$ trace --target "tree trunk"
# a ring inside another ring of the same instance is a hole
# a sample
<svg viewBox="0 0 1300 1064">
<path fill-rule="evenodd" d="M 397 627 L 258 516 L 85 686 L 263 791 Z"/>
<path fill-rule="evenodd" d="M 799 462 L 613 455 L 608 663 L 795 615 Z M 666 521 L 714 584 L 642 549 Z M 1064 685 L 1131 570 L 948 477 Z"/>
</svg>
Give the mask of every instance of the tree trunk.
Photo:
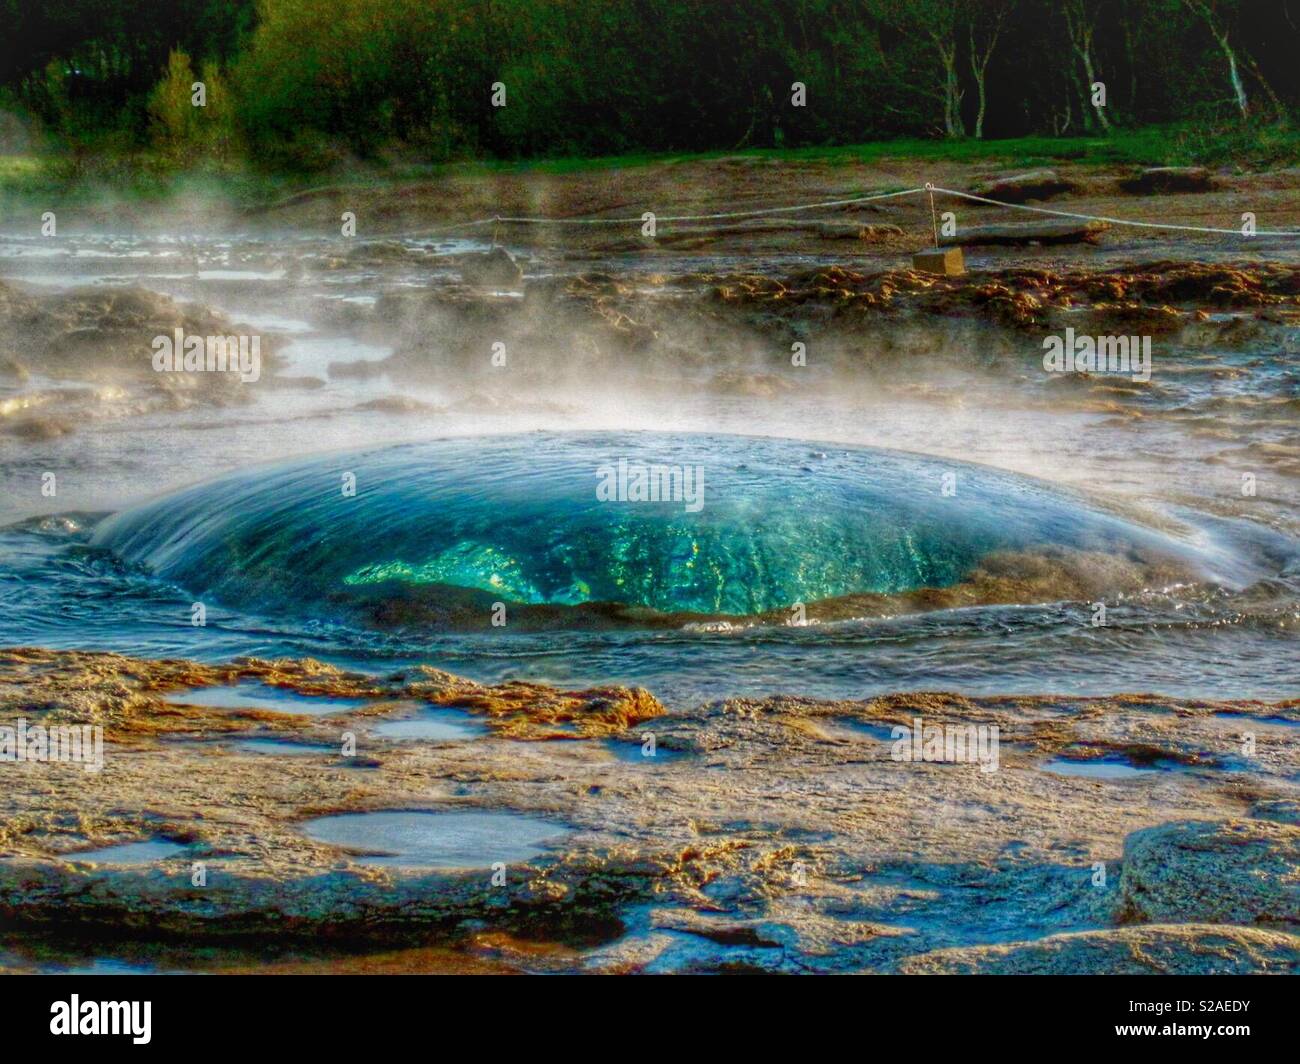
<svg viewBox="0 0 1300 1064">
<path fill-rule="evenodd" d="M 1092 87 L 1096 81 L 1095 74 L 1090 52 L 1090 45 L 1091 33 L 1090 31 L 1079 54 L 1083 62 L 1086 78 L 1087 93 L 1089 105 L 1092 105 Z M 1105 113 L 1105 108 L 1101 106 L 1092 106 L 1096 116 L 1106 134 L 1111 132 L 1111 125 Z"/>
<path fill-rule="evenodd" d="M 1186 7 L 1202 18 L 1228 61 L 1230 79 L 1236 103 L 1243 118 L 1247 117 L 1249 112 L 1249 104 L 1238 66 L 1237 58 L 1230 43 L 1228 29 L 1220 30 L 1216 24 L 1211 10 L 1208 5 L 1191 0 L 1183 0 Z"/>
<path fill-rule="evenodd" d="M 986 87 L 986 76 L 987 68 L 997 44 L 1006 12 L 1004 7 L 997 14 L 986 46 L 982 51 L 978 49 L 976 43 L 974 21 L 968 22 L 969 59 L 972 72 L 976 85 L 978 102 L 974 134 L 977 139 L 983 139 L 984 122 L 987 102 Z"/>
<path fill-rule="evenodd" d="M 943 55 L 946 76 L 945 83 L 945 127 L 947 135 L 955 138 L 965 136 L 965 131 L 961 111 L 962 96 L 956 66 L 955 47 Z"/>
<path fill-rule="evenodd" d="M 1258 63 L 1250 53 L 1243 53 L 1243 59 L 1258 83 L 1268 97 L 1278 120 L 1284 120 L 1286 116 L 1286 109 L 1283 103 L 1264 76 L 1263 72 Z"/>
<path fill-rule="evenodd" d="M 1077 102 L 1082 133 L 1091 133 L 1095 125 L 1088 92 L 1078 76 L 1078 68 L 1071 62 L 1068 66 L 1068 82 L 1074 91 L 1074 99 L 1071 103 L 1071 114 Z"/>
<path fill-rule="evenodd" d="M 1237 104 L 1243 118 L 1248 115 L 1249 106 L 1243 82 L 1241 78 L 1235 54 L 1226 36 L 1218 38 L 1221 47 L 1224 52 L 1229 64 L 1230 78 Z"/>
<path fill-rule="evenodd" d="M 1139 64 L 1137 58 L 1134 37 L 1133 21 L 1134 15 L 1131 7 L 1126 7 L 1124 23 L 1125 29 L 1125 49 L 1129 70 L 1129 89 L 1126 104 L 1126 114 L 1131 121 L 1136 121 L 1138 106 L 1138 72 Z"/>
<path fill-rule="evenodd" d="M 961 115 L 961 104 L 962 94 L 957 72 L 957 46 L 955 29 L 949 25 L 946 32 L 935 29 L 929 31 L 928 36 L 939 58 L 944 72 L 943 101 L 945 135 L 950 138 L 962 137 L 965 133 Z"/>
<path fill-rule="evenodd" d="M 1083 110 L 1085 125 L 1089 125 L 1089 110 L 1105 132 L 1109 134 L 1111 127 L 1103 107 L 1092 105 L 1092 86 L 1097 81 L 1091 55 L 1091 43 L 1095 28 L 1089 21 L 1087 9 L 1081 0 L 1076 3 L 1067 3 L 1062 9 L 1072 49 L 1081 62 L 1085 73 L 1086 83 L 1082 90 Z"/>
</svg>

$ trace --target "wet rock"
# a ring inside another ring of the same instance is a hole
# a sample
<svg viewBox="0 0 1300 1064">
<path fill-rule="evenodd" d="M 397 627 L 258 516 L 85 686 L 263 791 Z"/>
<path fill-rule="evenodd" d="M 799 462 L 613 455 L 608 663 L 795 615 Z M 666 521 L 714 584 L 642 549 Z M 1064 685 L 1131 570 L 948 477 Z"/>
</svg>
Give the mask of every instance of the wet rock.
<svg viewBox="0 0 1300 1064">
<path fill-rule="evenodd" d="M 460 707 L 485 716 L 490 726 L 503 735 L 518 738 L 530 737 L 543 738 L 569 734 L 593 737 L 615 734 L 663 715 L 665 708 L 650 692 L 638 687 L 605 686 L 578 691 L 562 691 L 547 685 L 515 681 L 493 686 L 486 686 L 428 669 L 427 679 L 409 684 L 408 691 L 432 702 Z"/>
<path fill-rule="evenodd" d="M 905 974 L 1058 975 L 1062 974 L 1123 975 L 1166 974 L 1175 975 L 1300 974 L 1300 936 L 1275 931 L 1210 924 L 1155 925 L 1054 935 L 1035 941 L 945 949 L 907 958 L 892 970 Z"/>
<path fill-rule="evenodd" d="M 408 396 L 396 395 L 389 395 L 366 401 L 355 405 L 352 409 L 392 414 L 422 414 L 439 412 L 442 408 L 430 403 Z"/>
<path fill-rule="evenodd" d="M 1005 245 L 1014 246 L 1036 244 L 1096 243 L 1102 234 L 1110 228 L 1109 223 L 1094 221 L 1076 221 L 1062 220 L 964 228 L 955 236 L 941 238 L 941 243 L 948 245 Z"/>
<path fill-rule="evenodd" d="M 1214 822 L 1188 821 L 1169 823 L 1135 832 L 1125 840 L 1121 893 L 1127 912 L 1135 919 L 1158 922 L 1201 922 L 1300 927 L 1300 827 L 1259 819 Z"/>
<path fill-rule="evenodd" d="M 285 390 L 312 391 L 320 390 L 326 386 L 326 381 L 318 377 L 303 375 L 299 376 L 280 376 L 267 380 L 268 387 Z"/>
<path fill-rule="evenodd" d="M 397 240 L 378 241 L 357 243 L 349 250 L 347 257 L 350 262 L 357 265 L 378 266 L 388 265 L 425 257 L 426 253 L 421 249 L 408 247 Z"/>
<path fill-rule="evenodd" d="M 982 347 L 1024 348 L 1020 330 L 1059 331 L 1068 325 L 1100 335 L 1173 334 L 1195 327 L 1208 334 L 1222 327 L 1193 320 L 1208 305 L 1284 316 L 1300 311 L 1300 267 L 1277 262 L 1199 263 L 1172 260 L 1117 267 L 1008 267 L 946 277 L 911 269 L 867 270 L 822 265 L 780 273 L 694 273 L 649 276 L 635 284 L 598 272 L 529 280 L 523 298 L 461 286 L 423 292 L 387 293 L 380 297 L 376 318 L 392 330 L 393 356 L 348 368 L 335 363 L 330 373 L 386 373 L 396 384 L 458 381 L 469 390 L 496 394 L 508 377 L 512 393 L 584 391 L 601 382 L 663 389 L 672 377 L 706 389 L 714 377 L 786 376 L 783 353 L 812 329 L 822 338 L 818 366 L 861 370 L 860 338 L 869 331 L 873 348 L 893 358 L 942 355 L 956 347 L 958 329 Z M 1093 239 L 1097 226 L 1049 223 L 974 229 L 975 239 L 1042 242 L 1058 239 Z M 504 378 L 481 344 L 483 335 L 502 341 L 510 352 L 528 351 Z M 756 347 L 772 354 L 755 358 Z"/>
<path fill-rule="evenodd" d="M 578 928 L 593 946 L 560 965 L 568 971 L 825 971 L 946 970 L 950 967 L 1118 971 L 1148 955 L 1172 971 L 1269 970 L 1295 943 L 1258 927 L 1130 928 L 1070 937 L 1065 928 L 1106 927 L 1120 907 L 1119 856 L 1126 837 L 1190 813 L 1221 822 L 1241 806 L 1240 796 L 1208 772 L 1163 772 L 1120 784 L 1044 773 L 1041 762 L 1079 744 L 1118 753 L 1140 744 L 1165 758 L 1222 745 L 1250 717 L 1273 719 L 1287 707 L 1256 702 L 1161 702 L 1151 695 L 1109 698 L 973 697 L 929 691 L 841 703 L 794 697 L 736 699 L 668 711 L 647 693 L 615 686 L 572 692 L 532 683 L 481 684 L 426 666 L 373 675 L 307 659 L 243 659 L 224 665 L 19 647 L 0 651 L 0 724 L 91 723 L 105 727 L 104 771 L 69 763 L 0 763 L 0 921 L 67 935 L 92 931 L 153 935 L 414 942 L 467 929 Z M 426 871 L 368 865 L 362 856 L 310 838 L 301 825 L 320 816 L 383 811 L 513 812 L 570 825 L 574 833 L 538 859 L 509 865 L 505 891 L 483 869 Z M 845 722 L 887 729 L 921 716 L 932 722 L 997 724 L 1004 744 L 1000 767 L 896 762 L 882 740 Z M 366 704 L 322 716 L 175 703 L 175 691 L 244 680 Z M 380 744 L 374 730 L 428 703 L 458 707 L 481 718 L 486 731 L 469 742 Z M 184 851 L 146 865 L 89 865 L 70 859 L 77 852 L 150 838 L 170 839 Z M 336 749 L 344 731 L 356 737 L 356 757 L 278 757 L 241 749 L 238 740 L 258 736 Z M 648 767 L 611 757 L 607 741 L 638 742 L 649 730 L 662 750 L 689 752 Z M 1242 847 L 1233 874 L 1276 880 L 1271 853 Z M 1279 749 L 1279 774 L 1300 772 L 1300 753 Z M 192 862 L 206 863 L 206 885 L 194 885 Z M 1257 829 L 1297 832 L 1290 826 L 1253 820 Z M 1204 892 L 1234 890 L 1210 874 Z M 1105 885 L 1096 883 L 1096 862 L 1108 868 Z"/>
<path fill-rule="evenodd" d="M 61 389 L 42 396 L 61 421 L 70 423 L 201 404 L 223 406 L 250 401 L 253 384 L 240 381 L 237 352 L 227 371 L 157 371 L 154 367 L 154 338 L 161 336 L 173 341 L 178 328 L 187 339 L 257 335 L 259 352 L 258 381 L 271 387 L 280 365 L 280 337 L 233 322 L 220 312 L 200 304 L 184 303 L 140 287 L 86 287 L 64 291 L 27 293 L 0 281 L 0 334 L 46 377 L 95 385 L 96 389 Z M 59 432 L 56 421 L 19 430 L 28 439 L 45 439 Z"/>
<path fill-rule="evenodd" d="M 710 382 L 710 390 L 723 394 L 753 398 L 774 399 L 791 391 L 793 387 L 787 378 L 765 373 L 759 374 L 736 372 L 716 375 Z"/>
<path fill-rule="evenodd" d="M 511 255 L 503 248 L 498 247 L 480 255 L 466 256 L 460 263 L 461 275 L 464 283 L 475 286 L 509 290 L 518 288 L 522 282 L 523 271 Z"/>
<path fill-rule="evenodd" d="M 683 250 L 704 246 L 719 239 L 738 235 L 749 237 L 765 234 L 805 233 L 824 240 L 855 240 L 877 242 L 904 235 L 902 228 L 892 224 L 853 222 L 824 222 L 806 219 L 784 219 L 762 218 L 736 223 L 675 229 L 658 234 L 655 243 Z M 617 246 L 626 250 L 639 245 L 618 241 Z"/>
<path fill-rule="evenodd" d="M 1255 818 L 1300 826 L 1300 800 L 1292 799 L 1269 799 L 1257 802 L 1250 811 L 1250 815 Z"/>
<path fill-rule="evenodd" d="M 850 239 L 873 242 L 904 236 L 903 228 L 893 224 L 847 224 L 823 223 L 817 227 L 818 235 L 825 239 Z"/>
<path fill-rule="evenodd" d="M 1119 182 L 1120 188 L 1125 192 L 1144 195 L 1157 194 L 1203 192 L 1216 189 L 1217 183 L 1206 168 L 1194 166 L 1147 167 L 1135 175 Z"/>
<path fill-rule="evenodd" d="M 1071 190 L 1075 187 L 1071 182 L 1062 179 L 1053 169 L 1042 169 L 1013 175 L 992 178 L 974 185 L 970 191 L 974 194 L 1010 203 L 1023 203 L 1029 200 L 1044 200 Z"/>
<path fill-rule="evenodd" d="M 0 356 L 0 376 L 21 381 L 29 380 L 30 372 L 27 367 L 12 357 Z"/>
<path fill-rule="evenodd" d="M 11 421 L 0 419 L 0 432 L 28 441 L 42 441 L 55 439 L 73 433 L 75 428 L 66 421 L 54 418 L 30 417 Z"/>
<path fill-rule="evenodd" d="M 347 362 L 337 360 L 327 363 L 327 373 L 331 379 L 356 379 L 360 380 L 376 378 L 384 375 L 387 371 L 384 362 L 370 359 L 361 359 Z"/>
</svg>

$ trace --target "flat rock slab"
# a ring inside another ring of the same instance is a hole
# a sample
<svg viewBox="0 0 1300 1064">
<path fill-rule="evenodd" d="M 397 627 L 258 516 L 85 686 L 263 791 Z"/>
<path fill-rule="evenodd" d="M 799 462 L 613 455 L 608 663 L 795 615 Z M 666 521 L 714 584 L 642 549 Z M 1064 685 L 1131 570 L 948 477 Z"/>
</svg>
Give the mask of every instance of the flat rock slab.
<svg viewBox="0 0 1300 1064">
<path fill-rule="evenodd" d="M 1300 825 L 1300 801 L 1293 799 L 1265 799 L 1255 804 L 1252 808 L 1250 814 L 1254 818 L 1296 825 Z"/>
<path fill-rule="evenodd" d="M 941 244 L 949 246 L 962 245 L 1006 245 L 1013 246 L 1097 242 L 1101 234 L 1110 228 L 1107 222 L 1063 220 L 963 228 L 957 236 L 941 238 Z"/>
<path fill-rule="evenodd" d="M 1012 203 L 1022 203 L 1032 200 L 1044 200 L 1071 190 L 1075 187 L 1072 183 L 1061 178 L 1054 170 L 1042 169 L 1013 175 L 988 179 L 977 184 L 970 189 L 973 194 Z"/>
<path fill-rule="evenodd" d="M 1300 826 L 1254 819 L 1217 822 L 1187 821 L 1164 824 L 1135 832 L 1125 840 L 1121 887 L 1122 900 L 1133 918 L 1156 922 L 1200 922 L 1257 924 L 1300 929 Z"/>
<path fill-rule="evenodd" d="M 1219 185 L 1205 167 L 1156 167 L 1144 169 L 1134 176 L 1118 182 L 1123 191 L 1134 194 L 1185 193 L 1211 191 Z"/>
<path fill-rule="evenodd" d="M 487 685 L 424 666 L 371 675 L 305 659 L 244 659 L 225 665 L 27 648 L 0 650 L 0 726 L 86 723 L 104 727 L 104 770 L 92 773 L 76 762 L 0 761 L 0 926 L 63 935 L 415 944 L 484 927 L 554 941 L 562 927 L 595 930 L 595 944 L 563 962 L 568 971 L 854 971 L 965 964 L 1128 970 L 1138 952 L 1155 953 L 1170 971 L 1266 970 L 1294 946 L 1295 926 L 1272 926 L 1296 862 L 1278 858 L 1300 827 L 1258 819 L 1223 841 L 1213 834 L 1240 814 L 1243 777 L 1260 812 L 1283 813 L 1299 797 L 1300 751 L 1289 740 L 1266 744 L 1247 778 L 1197 762 L 1205 751 L 1236 749 L 1247 722 L 1295 720 L 1297 706 L 1279 703 L 1031 696 L 977 698 L 927 691 L 846 702 L 790 697 L 727 700 L 668 710 L 644 690 L 606 687 L 574 692 L 518 681 Z M 998 769 L 893 760 L 892 729 L 920 716 L 941 724 L 996 724 L 1004 745 Z M 1221 917 L 1166 903 L 1157 922 L 1243 924 L 1172 944 L 1140 938 L 1120 887 L 1171 877 L 1144 892 L 1157 898 L 1186 888 L 1237 906 Z M 176 692 L 242 682 L 361 704 L 338 715 L 169 704 Z M 482 723 L 477 736 L 458 742 L 395 741 L 379 732 L 385 724 L 416 720 L 430 704 L 457 708 Z M 1055 775 L 1042 766 L 1083 746 L 1100 757 L 1168 761 L 1191 767 L 1116 780 Z M 1189 816 L 1204 823 L 1215 847 L 1204 866 L 1184 839 Z M 240 746 L 259 739 L 319 748 L 316 756 L 278 756 Z M 1118 866 L 1126 837 L 1181 842 L 1136 852 L 1131 871 Z M 361 833 L 317 839 L 307 826 L 324 817 Z M 447 830 L 467 821 L 508 826 L 502 834 Z M 1110 929 L 1119 939 L 1067 939 L 1080 928 Z M 655 735 L 656 758 L 641 758 L 645 731 Z M 343 734 L 353 736 L 356 757 L 342 755 Z M 398 815 L 400 832 L 375 830 Z"/>
<path fill-rule="evenodd" d="M 1004 974 L 1011 975 L 1110 974 L 1130 975 L 1163 974 L 1190 975 L 1293 974 L 1300 972 L 1300 937 L 1276 931 L 1206 924 L 1140 926 L 1054 935 L 1034 941 L 940 950 L 904 959 L 895 969 L 903 974 Z"/>
</svg>

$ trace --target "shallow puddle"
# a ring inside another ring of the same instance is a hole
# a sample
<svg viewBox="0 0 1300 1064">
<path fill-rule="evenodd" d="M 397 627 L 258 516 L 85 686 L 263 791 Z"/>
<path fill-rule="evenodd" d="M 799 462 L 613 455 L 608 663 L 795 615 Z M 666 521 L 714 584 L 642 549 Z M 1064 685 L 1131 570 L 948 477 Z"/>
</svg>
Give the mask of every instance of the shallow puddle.
<svg viewBox="0 0 1300 1064">
<path fill-rule="evenodd" d="M 682 751 L 672 750 L 656 745 L 652 753 L 647 753 L 647 749 L 642 742 L 631 742 L 612 739 L 605 742 L 606 748 L 620 761 L 630 763 L 654 764 L 677 760 L 684 756 Z"/>
<path fill-rule="evenodd" d="M 243 752 L 284 756 L 306 756 L 338 753 L 335 749 L 329 747 L 276 739 L 252 739 L 240 741 L 236 745 L 236 749 Z"/>
<path fill-rule="evenodd" d="M 350 948 L 346 946 L 271 937 L 262 940 L 225 943 L 125 939 L 110 941 L 25 929 L 15 932 L 0 932 L 0 967 L 63 975 L 234 974 L 518 974 L 531 971 L 577 970 L 579 947 L 544 939 L 534 941 L 499 932 L 480 932 L 469 936 L 411 946 Z"/>
<path fill-rule="evenodd" d="M 1178 767 L 1173 762 L 1158 762 L 1149 766 L 1137 766 L 1125 761 L 1108 759 L 1076 760 L 1056 758 L 1043 764 L 1041 769 L 1058 775 L 1075 776 L 1102 779 L 1124 779 L 1149 775 Z"/>
<path fill-rule="evenodd" d="M 416 717 L 402 720 L 386 721 L 376 726 L 371 733 L 377 737 L 398 740 L 421 740 L 448 741 L 472 739 L 486 734 L 487 727 L 464 711 L 452 708 L 428 706 Z"/>
<path fill-rule="evenodd" d="M 853 732 L 862 735 L 867 736 L 882 742 L 893 742 L 898 741 L 893 733 L 894 725 L 883 723 L 874 723 L 862 721 L 855 718 L 836 718 L 836 723 L 841 724 Z"/>
<path fill-rule="evenodd" d="M 400 867 L 487 868 L 496 862 L 514 863 L 529 861 L 545 852 L 541 844 L 562 837 L 567 829 L 555 823 L 509 812 L 430 812 L 396 811 L 327 816 L 300 825 L 309 838 L 363 854 L 360 863 Z"/>
<path fill-rule="evenodd" d="M 186 850 L 186 846 L 164 839 L 152 839 L 138 842 L 116 845 L 93 850 L 62 855 L 65 860 L 109 864 L 132 865 L 148 864 L 178 855 Z"/>
<path fill-rule="evenodd" d="M 1278 716 L 1255 716 L 1226 712 L 1217 712 L 1212 715 L 1217 719 L 1233 722 L 1248 730 L 1249 726 L 1255 724 L 1277 727 L 1300 728 L 1300 721 Z"/>
<path fill-rule="evenodd" d="M 169 704 L 235 709 L 258 709 L 288 713 L 317 715 L 348 711 L 366 705 L 367 699 L 346 699 L 305 695 L 286 689 L 255 682 L 248 682 L 234 685 L 198 688 L 171 694 L 167 700 Z"/>
</svg>

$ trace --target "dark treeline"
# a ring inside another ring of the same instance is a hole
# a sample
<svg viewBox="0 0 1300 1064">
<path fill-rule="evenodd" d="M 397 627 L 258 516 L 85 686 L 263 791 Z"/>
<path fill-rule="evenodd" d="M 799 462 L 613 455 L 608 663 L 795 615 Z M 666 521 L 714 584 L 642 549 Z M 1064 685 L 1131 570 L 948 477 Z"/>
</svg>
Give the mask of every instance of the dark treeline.
<svg viewBox="0 0 1300 1064">
<path fill-rule="evenodd" d="M 1300 103 L 1300 0 L 0 0 L 0 107 L 30 115 L 44 131 L 74 146 L 100 142 L 172 152 L 239 152 L 266 162 L 322 163 L 342 153 L 364 156 L 398 147 L 434 160 L 479 154 L 501 157 L 834 144 L 897 136 L 984 137 L 1103 134 L 1110 128 L 1199 119 L 1283 122 Z M 208 105 L 192 107 L 191 85 L 204 82 Z"/>
</svg>

